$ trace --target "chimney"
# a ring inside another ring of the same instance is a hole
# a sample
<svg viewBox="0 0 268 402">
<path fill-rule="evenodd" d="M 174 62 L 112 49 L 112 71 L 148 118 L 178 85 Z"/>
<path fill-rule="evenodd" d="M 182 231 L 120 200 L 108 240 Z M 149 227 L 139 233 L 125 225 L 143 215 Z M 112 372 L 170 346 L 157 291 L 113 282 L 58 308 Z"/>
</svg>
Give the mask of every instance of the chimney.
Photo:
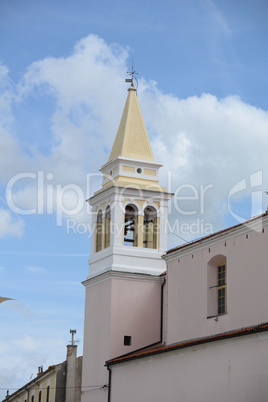
<svg viewBox="0 0 268 402">
<path fill-rule="evenodd" d="M 65 402 L 74 402 L 75 400 L 76 375 L 76 369 L 77 349 L 77 345 L 75 345 L 74 336 L 76 332 L 76 330 L 69 330 L 72 335 L 72 337 L 71 344 L 67 345 L 67 365 L 66 369 L 67 373 L 66 380 L 66 393 Z"/>
<path fill-rule="evenodd" d="M 43 366 L 39 366 L 38 369 L 38 371 L 37 376 L 38 376 L 43 373 Z"/>
</svg>

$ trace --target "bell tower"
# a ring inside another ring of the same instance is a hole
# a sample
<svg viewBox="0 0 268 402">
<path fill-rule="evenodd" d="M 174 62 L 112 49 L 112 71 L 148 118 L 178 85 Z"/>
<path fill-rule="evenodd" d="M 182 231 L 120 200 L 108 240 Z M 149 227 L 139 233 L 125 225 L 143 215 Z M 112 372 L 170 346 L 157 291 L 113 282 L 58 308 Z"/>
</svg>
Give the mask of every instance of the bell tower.
<svg viewBox="0 0 268 402">
<path fill-rule="evenodd" d="M 167 236 L 165 229 L 168 212 L 168 202 L 172 196 L 159 183 L 159 168 L 163 165 L 155 161 L 137 97 L 137 92 L 132 79 L 121 120 L 108 161 L 99 169 L 103 174 L 103 185 L 88 201 L 92 209 L 93 234 L 91 238 L 91 252 L 89 260 L 89 275 L 83 283 L 86 289 L 82 386 L 82 402 L 107 401 L 106 387 L 98 389 L 97 385 L 103 386 L 108 383 L 108 373 L 104 363 L 109 359 L 161 341 L 161 297 L 162 273 L 167 269 L 161 257 L 167 248 Z"/>
<path fill-rule="evenodd" d="M 137 98 L 136 88 L 132 86 L 128 89 L 128 95 L 119 127 L 108 161 L 100 170 L 103 174 L 103 181 L 102 188 L 93 195 L 88 201 L 92 207 L 93 215 L 93 233 L 91 247 L 91 255 L 89 261 L 90 269 L 89 278 L 109 270 L 157 275 L 162 273 L 165 269 L 165 263 L 160 257 L 167 249 L 167 237 L 165 231 L 165 224 L 167 217 L 168 200 L 172 197 L 159 184 L 159 168 L 163 165 L 155 161 Z"/>
</svg>

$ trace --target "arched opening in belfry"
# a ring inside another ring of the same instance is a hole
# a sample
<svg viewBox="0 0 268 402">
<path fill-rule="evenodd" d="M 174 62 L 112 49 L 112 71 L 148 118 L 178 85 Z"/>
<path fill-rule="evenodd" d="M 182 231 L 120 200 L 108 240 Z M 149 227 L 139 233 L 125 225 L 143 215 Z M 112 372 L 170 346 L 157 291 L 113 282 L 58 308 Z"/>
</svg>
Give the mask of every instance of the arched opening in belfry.
<svg viewBox="0 0 268 402">
<path fill-rule="evenodd" d="M 103 215 L 101 210 L 100 210 L 97 215 L 96 230 L 96 252 L 102 250 L 102 243 L 103 225 Z"/>
<path fill-rule="evenodd" d="M 110 246 L 110 241 L 111 223 L 111 209 L 109 205 L 106 209 L 105 214 L 105 221 L 104 238 L 104 248 L 106 248 Z"/>
<path fill-rule="evenodd" d="M 124 233 L 124 245 L 128 246 L 132 246 L 136 247 L 138 243 L 137 240 L 137 236 L 138 232 L 137 227 L 137 222 L 138 212 L 136 207 L 132 205 L 127 205 L 125 209 Z"/>
<path fill-rule="evenodd" d="M 157 219 L 157 214 L 156 209 L 150 206 L 145 208 L 144 213 L 144 218 L 143 239 L 143 247 L 145 248 L 149 248 L 156 249 L 157 247 L 158 230 Z"/>
</svg>

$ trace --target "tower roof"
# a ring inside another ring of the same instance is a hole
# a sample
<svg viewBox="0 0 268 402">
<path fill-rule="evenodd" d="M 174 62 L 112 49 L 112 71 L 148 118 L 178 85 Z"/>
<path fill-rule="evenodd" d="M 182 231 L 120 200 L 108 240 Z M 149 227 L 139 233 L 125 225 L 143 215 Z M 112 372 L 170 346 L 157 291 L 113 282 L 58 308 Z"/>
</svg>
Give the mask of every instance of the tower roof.
<svg viewBox="0 0 268 402">
<path fill-rule="evenodd" d="M 119 156 L 149 161 L 155 161 L 149 139 L 140 108 L 135 88 L 132 86 L 128 89 L 129 93 L 126 102 L 121 120 L 113 146 L 109 158 L 108 162 Z"/>
</svg>

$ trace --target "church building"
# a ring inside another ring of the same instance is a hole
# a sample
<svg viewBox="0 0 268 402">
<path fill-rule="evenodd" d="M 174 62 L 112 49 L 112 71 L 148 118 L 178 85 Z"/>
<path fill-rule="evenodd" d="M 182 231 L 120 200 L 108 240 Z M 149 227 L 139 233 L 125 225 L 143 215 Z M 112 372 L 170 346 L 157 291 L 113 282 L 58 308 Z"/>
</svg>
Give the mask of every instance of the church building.
<svg viewBox="0 0 268 402">
<path fill-rule="evenodd" d="M 171 250 L 167 251 L 167 234 L 165 230 L 168 214 L 168 203 L 172 196 L 159 183 L 159 170 L 161 163 L 155 161 L 139 105 L 136 90 L 132 84 L 129 91 L 118 131 L 108 161 L 100 169 L 103 174 L 102 187 L 88 201 L 92 208 L 94 231 L 91 241 L 91 254 L 89 260 L 89 275 L 83 283 L 86 291 L 81 402 L 172 402 L 176 401 L 189 402 L 250 402 L 254 401 L 263 402 L 268 400 L 268 310 L 267 306 L 268 260 L 268 217 L 267 213 L 249 221 Z"/>
</svg>

